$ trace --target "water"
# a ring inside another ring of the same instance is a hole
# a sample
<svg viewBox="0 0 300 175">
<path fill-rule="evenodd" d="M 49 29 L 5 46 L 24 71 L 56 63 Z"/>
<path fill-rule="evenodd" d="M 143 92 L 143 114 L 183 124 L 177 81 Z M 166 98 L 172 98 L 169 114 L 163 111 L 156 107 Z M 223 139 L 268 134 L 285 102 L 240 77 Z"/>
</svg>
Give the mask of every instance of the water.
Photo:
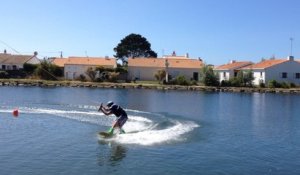
<svg viewBox="0 0 300 175">
<path fill-rule="evenodd" d="M 299 95 L 283 94 L 276 94 L 212 93 L 185 91 L 165 91 L 126 89 L 99 89 L 77 88 L 0 87 L 0 166 L 1 174 L 91 174 L 217 174 L 281 174 L 300 174 L 300 142 Z M 113 100 L 125 108 L 130 118 L 124 127 L 127 134 L 104 140 L 98 137 L 97 132 L 107 130 L 113 121 L 115 117 L 108 117 L 97 111 L 99 103 Z M 21 111 L 19 117 L 12 117 L 12 111 L 17 108 Z"/>
</svg>

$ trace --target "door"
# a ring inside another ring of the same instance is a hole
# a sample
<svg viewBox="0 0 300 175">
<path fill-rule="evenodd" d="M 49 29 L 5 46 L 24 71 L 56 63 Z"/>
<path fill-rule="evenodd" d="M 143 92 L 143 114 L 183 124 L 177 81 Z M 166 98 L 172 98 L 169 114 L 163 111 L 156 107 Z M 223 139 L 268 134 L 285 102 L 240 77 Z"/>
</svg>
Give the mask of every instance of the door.
<svg viewBox="0 0 300 175">
<path fill-rule="evenodd" d="M 199 79 L 199 73 L 197 72 L 193 72 L 193 80 L 194 80 L 198 81 Z"/>
</svg>

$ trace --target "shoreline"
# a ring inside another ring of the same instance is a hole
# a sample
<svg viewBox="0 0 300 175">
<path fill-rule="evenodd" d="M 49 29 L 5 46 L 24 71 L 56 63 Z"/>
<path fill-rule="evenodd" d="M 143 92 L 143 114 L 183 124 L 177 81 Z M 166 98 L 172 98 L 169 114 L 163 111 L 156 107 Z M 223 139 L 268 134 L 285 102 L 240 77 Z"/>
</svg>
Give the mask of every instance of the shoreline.
<svg viewBox="0 0 300 175">
<path fill-rule="evenodd" d="M 139 83 L 122 83 L 100 82 L 92 82 L 70 81 L 52 81 L 44 80 L 22 79 L 0 79 L 0 86 L 9 86 L 32 87 L 75 87 L 98 88 L 103 88 L 126 89 L 142 89 L 165 90 L 171 90 L 192 91 L 196 91 L 219 92 L 225 92 L 256 93 L 283 93 L 300 94 L 300 88 L 269 88 L 247 87 L 219 87 L 197 86 L 192 86 L 170 85 L 153 84 Z"/>
</svg>

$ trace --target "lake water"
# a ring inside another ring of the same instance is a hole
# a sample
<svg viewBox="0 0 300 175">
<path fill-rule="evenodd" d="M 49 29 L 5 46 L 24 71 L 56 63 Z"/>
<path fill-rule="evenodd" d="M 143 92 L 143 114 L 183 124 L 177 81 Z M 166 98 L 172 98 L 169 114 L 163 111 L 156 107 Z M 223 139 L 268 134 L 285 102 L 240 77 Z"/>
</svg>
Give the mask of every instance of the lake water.
<svg viewBox="0 0 300 175">
<path fill-rule="evenodd" d="M 69 174 L 73 175 L 128 174 L 138 175 L 143 174 L 179 174 L 238 175 L 269 174 L 273 175 L 294 174 L 300 174 L 300 96 L 288 94 L 232 93 L 211 93 L 188 91 L 164 91 L 133 89 L 99 89 L 63 87 L 57 88 L 22 87 L 0 87 L 0 172 L 5 175 L 14 174 L 28 175 L 37 174 Z M 113 100 L 125 108 L 130 118 L 123 128 L 128 133 L 104 140 L 98 137 L 97 132 L 107 130 L 113 121 L 114 117 L 107 117 L 97 111 L 99 103 Z M 12 111 L 17 108 L 20 113 L 18 117 L 13 117 Z"/>
</svg>

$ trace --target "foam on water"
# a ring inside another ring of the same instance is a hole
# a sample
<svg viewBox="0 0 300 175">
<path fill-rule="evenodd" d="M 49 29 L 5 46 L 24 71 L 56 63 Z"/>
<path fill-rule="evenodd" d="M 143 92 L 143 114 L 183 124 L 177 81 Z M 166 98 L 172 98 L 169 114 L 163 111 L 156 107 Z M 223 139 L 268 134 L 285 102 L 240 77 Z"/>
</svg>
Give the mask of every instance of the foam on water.
<svg viewBox="0 0 300 175">
<path fill-rule="evenodd" d="M 190 121 L 180 121 L 175 119 L 171 119 L 164 116 L 160 114 L 152 114 L 148 112 L 139 111 L 135 110 L 131 110 L 125 109 L 129 113 L 135 113 L 133 114 L 129 114 L 129 118 L 127 122 L 124 126 L 125 134 L 118 135 L 110 139 L 106 139 L 107 142 L 112 140 L 124 144 L 131 144 L 150 145 L 164 143 L 168 143 L 176 141 L 181 141 L 185 139 L 184 135 L 192 131 L 195 128 L 200 126 L 194 122 Z M 77 106 L 77 110 L 66 110 L 46 108 L 19 107 L 20 117 L 22 117 L 22 114 L 40 114 L 39 116 L 46 116 L 41 114 L 45 114 L 52 115 L 78 121 L 83 122 L 94 124 L 102 126 L 110 126 L 115 118 L 106 116 L 102 113 L 95 111 L 97 107 L 93 106 Z M 0 113 L 10 113 L 14 110 L 8 107 L 3 107 L 3 105 L 0 109 Z M 91 111 L 86 111 L 87 110 L 93 110 Z M 85 111 L 82 111 L 83 108 Z M 168 123 L 165 125 L 163 124 Z"/>
<path fill-rule="evenodd" d="M 162 129 L 155 129 L 155 124 L 153 128 L 148 128 L 150 129 L 142 131 L 135 133 L 130 133 L 130 132 L 126 134 L 117 135 L 117 137 L 113 138 L 112 139 L 117 142 L 122 143 L 133 144 L 150 145 L 169 142 L 168 143 L 176 141 L 181 141 L 185 139 L 183 135 L 193 130 L 195 128 L 200 126 L 193 122 L 184 122 L 174 121 L 172 126 Z"/>
</svg>

